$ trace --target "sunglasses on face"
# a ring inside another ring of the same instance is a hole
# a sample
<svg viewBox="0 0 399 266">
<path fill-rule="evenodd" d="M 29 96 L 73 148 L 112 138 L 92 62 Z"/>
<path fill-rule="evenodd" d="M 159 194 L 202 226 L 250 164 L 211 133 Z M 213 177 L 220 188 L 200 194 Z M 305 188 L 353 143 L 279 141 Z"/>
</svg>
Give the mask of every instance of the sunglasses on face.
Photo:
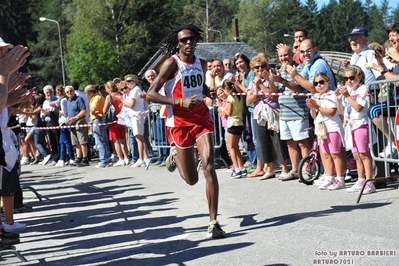
<svg viewBox="0 0 399 266">
<path fill-rule="evenodd" d="M 187 43 L 188 41 L 193 42 L 197 41 L 197 38 L 194 36 L 189 36 L 191 37 L 187 37 L 179 39 L 178 41 L 182 43 Z"/>
<path fill-rule="evenodd" d="M 351 76 L 347 77 L 344 77 L 345 82 L 349 80 L 348 79 L 352 81 L 357 77 L 355 76 Z"/>
<path fill-rule="evenodd" d="M 254 69 L 266 68 L 268 66 L 265 64 L 260 65 L 254 66 Z"/>
<path fill-rule="evenodd" d="M 300 53 L 304 54 L 311 53 L 312 52 L 312 48 L 310 48 L 306 50 L 300 50 Z"/>
<path fill-rule="evenodd" d="M 326 81 L 324 80 L 318 80 L 320 81 L 315 81 L 313 84 L 314 86 L 318 86 L 318 84 L 322 85 L 326 83 Z"/>
</svg>

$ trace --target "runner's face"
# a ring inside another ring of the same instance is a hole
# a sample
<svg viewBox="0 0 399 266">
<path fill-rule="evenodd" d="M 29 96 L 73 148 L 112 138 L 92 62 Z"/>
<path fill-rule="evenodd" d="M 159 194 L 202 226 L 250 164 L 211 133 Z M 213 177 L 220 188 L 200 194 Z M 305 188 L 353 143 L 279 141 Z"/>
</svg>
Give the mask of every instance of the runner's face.
<svg viewBox="0 0 399 266">
<path fill-rule="evenodd" d="M 192 34 L 191 30 L 185 29 L 178 33 L 178 42 L 177 47 L 181 53 L 188 55 L 190 54 L 194 54 L 196 43 L 197 45 L 197 40 L 193 33 Z"/>
</svg>

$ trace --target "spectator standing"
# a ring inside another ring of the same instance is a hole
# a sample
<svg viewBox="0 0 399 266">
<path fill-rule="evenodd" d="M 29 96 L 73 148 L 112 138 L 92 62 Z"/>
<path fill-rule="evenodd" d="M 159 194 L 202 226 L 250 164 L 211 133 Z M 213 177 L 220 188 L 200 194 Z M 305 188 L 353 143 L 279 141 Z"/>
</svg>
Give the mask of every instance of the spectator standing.
<svg viewBox="0 0 399 266">
<path fill-rule="evenodd" d="M 43 89 L 46 99 L 43 103 L 43 106 L 41 110 L 41 118 L 45 121 L 46 127 L 57 127 L 58 125 L 59 116 L 58 112 L 57 103 L 58 98 L 54 94 L 54 88 L 50 85 L 46 85 Z M 51 156 L 52 162 L 48 165 L 53 166 L 58 162 L 60 156 L 59 145 L 60 130 L 57 128 L 50 128 L 45 130 L 49 141 L 51 152 Z"/>
<path fill-rule="evenodd" d="M 145 119 L 146 121 L 145 113 L 147 110 L 147 106 L 146 102 L 143 97 L 143 92 L 138 85 L 138 77 L 135 75 L 131 75 L 130 78 L 126 79 L 126 83 L 125 83 L 128 88 L 129 93 L 124 95 L 124 98 L 122 103 L 124 107 L 130 108 L 133 110 L 131 119 L 132 123 L 131 133 L 137 143 L 138 153 L 138 159 L 131 167 L 136 167 L 147 166 L 150 162 L 148 154 L 148 150 L 146 141 L 144 137 L 145 129 Z M 122 86 L 122 81 L 119 85 Z"/>
<path fill-rule="evenodd" d="M 88 153 L 88 145 L 87 147 L 88 139 L 88 127 L 84 126 L 87 125 L 86 116 L 87 111 L 84 99 L 76 95 L 73 86 L 69 86 L 65 89 L 65 93 L 68 99 L 66 123 L 72 126 L 70 133 L 71 139 L 71 144 L 75 146 L 76 150 L 76 158 L 75 163 L 71 162 L 71 165 L 82 166 L 89 166 Z M 83 125 L 82 127 L 74 127 L 79 125 Z"/>
<path fill-rule="evenodd" d="M 280 139 L 277 113 L 279 108 L 278 97 L 271 95 L 259 95 L 260 92 L 267 93 L 277 93 L 278 91 L 273 81 L 269 65 L 265 57 L 256 56 L 251 59 L 250 64 L 251 68 L 256 74 L 255 78 L 248 87 L 248 91 L 254 92 L 249 94 L 247 97 L 247 104 L 254 104 L 254 113 L 253 117 L 255 121 L 253 130 L 255 130 L 258 144 L 257 155 L 262 164 L 262 169 L 264 173 L 259 179 L 263 180 L 275 177 L 273 151 L 273 147 L 277 155 L 277 159 L 282 168 L 282 175 L 287 177 L 288 173 L 287 164 L 288 154 L 286 142 Z M 267 113 L 267 121 L 265 122 L 259 120 L 259 115 L 264 109 Z"/>
<path fill-rule="evenodd" d="M 234 69 L 233 68 L 231 62 L 232 61 L 228 58 L 224 58 L 226 59 L 223 59 L 223 64 L 225 71 L 230 73 L 234 75 L 236 74 L 236 70 Z"/>
<path fill-rule="evenodd" d="M 68 101 L 65 95 L 64 88 L 62 85 L 56 86 L 56 94 L 59 100 L 59 105 L 54 106 L 58 108 L 59 117 L 60 133 L 59 143 L 60 149 L 60 158 L 55 166 L 60 167 L 64 167 L 67 162 L 66 152 L 68 153 L 69 161 L 70 166 L 75 163 L 75 157 L 72 145 L 71 138 L 70 129 L 65 127 L 67 125 L 66 121 L 68 113 Z M 74 88 L 71 86 L 65 86 L 65 90 L 70 90 Z"/>
<path fill-rule="evenodd" d="M 118 124 L 116 119 L 116 123 L 108 124 L 109 135 L 109 139 L 111 142 L 117 155 L 119 160 L 113 165 L 114 167 L 128 165 L 129 163 L 127 147 L 126 141 L 125 130 L 125 126 Z M 121 112 L 122 106 L 122 100 L 123 102 L 122 96 L 117 87 L 112 81 L 107 81 L 104 85 L 106 89 L 110 96 L 110 100 L 111 100 L 117 114 Z M 106 106 L 103 107 L 106 108 Z"/>
<path fill-rule="evenodd" d="M 94 139 L 99 152 L 99 157 L 100 161 L 96 168 L 100 168 L 111 167 L 112 163 L 110 159 L 110 152 L 108 143 L 107 130 L 107 126 L 103 125 L 104 121 L 104 115 L 103 110 L 105 101 L 103 97 L 99 93 L 96 85 L 90 84 L 85 87 L 85 94 L 89 97 L 90 101 L 90 121 L 92 124 L 92 130 Z"/>
<path fill-rule="evenodd" d="M 293 53 L 288 45 L 283 45 L 278 48 L 278 55 L 281 66 L 277 75 L 274 75 L 274 79 L 277 83 L 279 87 L 279 92 L 286 94 L 278 97 L 280 108 L 280 137 L 287 142 L 288 151 L 292 167 L 289 175 L 280 175 L 279 179 L 284 181 L 298 178 L 298 169 L 300 154 L 303 158 L 309 154 L 309 109 L 306 104 L 306 96 L 299 96 L 294 93 L 303 93 L 307 92 L 287 73 L 287 66 L 293 66 L 300 70 L 300 65 L 293 60 Z M 289 95 L 293 93 L 294 95 Z"/>
<path fill-rule="evenodd" d="M 331 91 L 331 82 L 328 75 L 324 73 L 318 73 L 314 78 L 314 85 L 318 93 L 312 96 L 312 98 L 306 100 L 307 105 L 311 110 L 311 114 L 314 119 L 316 131 L 315 132 L 319 139 L 320 139 L 323 134 L 326 137 L 318 142 L 321 147 L 320 154 L 323 158 L 322 162 L 326 173 L 325 180 L 319 187 L 319 189 L 337 190 L 345 188 L 344 171 L 345 173 L 345 162 L 341 155 L 341 151 L 343 146 L 343 139 L 344 135 L 341 118 L 339 116 L 336 94 Z M 336 179 L 334 176 L 334 169 L 336 173 Z"/>
</svg>

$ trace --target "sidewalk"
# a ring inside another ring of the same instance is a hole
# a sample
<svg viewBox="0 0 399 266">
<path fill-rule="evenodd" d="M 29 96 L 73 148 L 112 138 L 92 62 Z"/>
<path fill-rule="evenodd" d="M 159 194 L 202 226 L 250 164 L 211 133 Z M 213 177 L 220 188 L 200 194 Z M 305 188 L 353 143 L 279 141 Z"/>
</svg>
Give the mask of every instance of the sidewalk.
<svg viewBox="0 0 399 266">
<path fill-rule="evenodd" d="M 21 185 L 33 187 L 44 199 L 40 202 L 30 190 L 24 190 L 25 202 L 34 207 L 32 213 L 15 214 L 16 221 L 28 224 L 28 228 L 21 234 L 21 243 L 16 248 L 29 262 L 22 263 L 17 257 L 7 255 L 0 259 L 0 265 L 219 265 L 398 265 L 399 231 L 397 227 L 399 219 L 399 198 L 398 183 L 391 184 L 373 194 L 363 196 L 360 204 L 356 204 L 357 194 L 348 193 L 344 190 L 334 191 L 322 191 L 313 186 L 307 186 L 296 181 L 283 182 L 276 179 L 261 181 L 255 178 L 231 180 L 225 168 L 217 170 L 220 186 L 219 214 L 218 219 L 229 237 L 213 241 L 206 239 L 208 216 L 205 192 L 205 182 L 202 173 L 198 185 L 188 186 L 180 177 L 177 171 L 170 173 L 163 167 L 151 166 L 147 171 L 143 168 L 118 167 L 98 169 L 93 166 L 97 163 L 93 161 L 89 167 L 65 167 L 61 168 L 37 165 L 22 167 Z"/>
</svg>

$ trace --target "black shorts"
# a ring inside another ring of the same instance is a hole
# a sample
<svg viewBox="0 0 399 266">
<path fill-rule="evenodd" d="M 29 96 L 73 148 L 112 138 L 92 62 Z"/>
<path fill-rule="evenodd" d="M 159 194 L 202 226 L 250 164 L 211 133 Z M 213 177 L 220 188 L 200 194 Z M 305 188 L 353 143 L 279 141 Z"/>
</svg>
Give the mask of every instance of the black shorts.
<svg viewBox="0 0 399 266">
<path fill-rule="evenodd" d="M 14 196 L 15 192 L 17 191 L 18 185 L 18 177 L 19 179 L 18 172 L 19 164 L 20 163 L 16 162 L 13 168 L 10 172 L 3 168 L 2 181 L 2 189 L 0 193 L 1 196 L 6 196 L 4 197 L 10 196 Z"/>
<path fill-rule="evenodd" d="M 233 127 L 229 127 L 227 130 L 227 132 L 234 135 L 239 135 L 240 137 L 244 129 L 244 126 L 231 126 Z"/>
</svg>

